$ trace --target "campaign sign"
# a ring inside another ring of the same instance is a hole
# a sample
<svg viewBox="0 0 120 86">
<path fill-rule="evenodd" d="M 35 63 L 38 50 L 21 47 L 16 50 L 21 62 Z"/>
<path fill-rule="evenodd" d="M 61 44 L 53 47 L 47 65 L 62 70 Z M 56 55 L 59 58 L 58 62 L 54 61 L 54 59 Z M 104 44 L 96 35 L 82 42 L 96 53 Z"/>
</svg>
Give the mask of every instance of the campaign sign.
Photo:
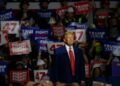
<svg viewBox="0 0 120 86">
<path fill-rule="evenodd" d="M 5 75 L 7 72 L 8 63 L 3 61 L 0 61 L 0 75 Z"/>
<path fill-rule="evenodd" d="M 65 32 L 65 27 L 63 25 L 57 26 L 58 25 L 54 26 L 56 25 L 52 26 L 52 31 L 54 36 L 59 37 L 63 36 Z"/>
<path fill-rule="evenodd" d="M 20 83 L 24 83 L 29 80 L 29 71 L 27 70 L 23 71 L 10 71 L 10 82 Z"/>
<path fill-rule="evenodd" d="M 0 12 L 0 21 L 11 20 L 14 18 L 13 13 L 11 10 L 6 10 L 8 11 Z"/>
<path fill-rule="evenodd" d="M 47 45 L 48 50 L 49 54 L 54 54 L 54 50 L 59 47 L 63 46 L 65 44 L 62 42 L 48 42 Z"/>
<path fill-rule="evenodd" d="M 48 70 L 34 70 L 34 81 L 36 82 L 40 82 L 43 78 L 45 76 L 48 74 Z"/>
<path fill-rule="evenodd" d="M 85 43 L 86 41 L 86 29 L 77 29 L 73 30 L 67 30 L 75 33 L 75 40 L 81 42 L 81 43 Z"/>
<path fill-rule="evenodd" d="M 23 38 L 24 39 L 29 39 L 31 34 L 32 35 L 33 35 L 35 30 L 40 29 L 37 27 L 21 27 L 21 35 Z"/>
<path fill-rule="evenodd" d="M 99 40 L 106 39 L 106 34 L 105 30 L 99 29 L 89 29 L 88 31 L 88 35 L 89 39 L 95 39 Z"/>
<path fill-rule="evenodd" d="M 120 62 L 112 62 L 112 76 L 116 77 L 120 77 Z"/>
<path fill-rule="evenodd" d="M 34 40 L 39 40 L 37 39 L 43 40 L 47 40 L 48 38 L 49 31 L 47 30 L 37 29 L 39 30 L 35 30 L 33 36 Z"/>
<path fill-rule="evenodd" d="M 36 40 L 37 42 L 37 46 L 39 49 L 37 50 L 42 51 L 47 51 L 47 42 L 49 41 L 45 40 L 38 40 L 40 39 Z"/>
<path fill-rule="evenodd" d="M 104 51 L 107 52 L 112 52 L 118 47 L 119 49 L 120 45 L 120 42 L 115 42 L 103 41 Z M 116 53 L 116 52 L 115 51 L 115 53 Z M 119 52 L 118 53 L 119 55 Z"/>
<path fill-rule="evenodd" d="M 14 34 L 19 34 L 20 26 L 19 21 L 1 21 L 1 30 L 3 33 Z"/>
<path fill-rule="evenodd" d="M 108 12 L 109 11 L 103 10 L 98 12 L 97 11 L 96 16 L 98 16 L 98 18 L 103 19 L 105 18 L 109 15 Z"/>
<path fill-rule="evenodd" d="M 84 14 L 88 14 L 90 12 L 90 8 L 89 7 L 90 3 L 86 1 L 80 1 L 82 2 L 78 2 L 74 3 L 75 8 L 76 12 L 76 15 Z"/>
<path fill-rule="evenodd" d="M 25 40 L 23 41 L 11 42 L 9 43 L 10 55 L 15 55 L 28 54 L 31 52 L 31 48 L 30 41 L 29 40 Z"/>
</svg>

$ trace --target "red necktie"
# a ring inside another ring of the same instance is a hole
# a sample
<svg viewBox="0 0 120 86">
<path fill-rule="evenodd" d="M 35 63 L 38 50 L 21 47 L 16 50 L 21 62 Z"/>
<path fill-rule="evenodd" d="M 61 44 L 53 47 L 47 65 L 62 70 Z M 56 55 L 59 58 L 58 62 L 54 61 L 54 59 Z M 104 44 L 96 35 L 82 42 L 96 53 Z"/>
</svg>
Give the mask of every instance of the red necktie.
<svg viewBox="0 0 120 86">
<path fill-rule="evenodd" d="M 71 49 L 70 47 L 69 49 L 69 53 L 71 65 L 72 74 L 74 77 L 75 73 L 75 59 L 74 61 L 75 58 L 72 50 Z"/>
</svg>

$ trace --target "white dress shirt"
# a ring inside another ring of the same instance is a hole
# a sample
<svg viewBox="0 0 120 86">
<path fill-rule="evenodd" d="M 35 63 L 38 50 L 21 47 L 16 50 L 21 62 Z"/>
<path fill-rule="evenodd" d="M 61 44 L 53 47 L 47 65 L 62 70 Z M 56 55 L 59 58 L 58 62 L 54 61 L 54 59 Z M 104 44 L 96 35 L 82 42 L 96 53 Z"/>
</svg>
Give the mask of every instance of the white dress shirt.
<svg viewBox="0 0 120 86">
<path fill-rule="evenodd" d="M 74 55 L 75 58 L 74 49 L 73 49 L 73 46 L 69 46 L 65 44 L 66 49 L 68 54 L 68 55 L 70 59 L 70 56 L 69 56 L 69 48 L 71 48 L 72 51 Z M 76 59 L 74 58 L 74 59 Z"/>
</svg>

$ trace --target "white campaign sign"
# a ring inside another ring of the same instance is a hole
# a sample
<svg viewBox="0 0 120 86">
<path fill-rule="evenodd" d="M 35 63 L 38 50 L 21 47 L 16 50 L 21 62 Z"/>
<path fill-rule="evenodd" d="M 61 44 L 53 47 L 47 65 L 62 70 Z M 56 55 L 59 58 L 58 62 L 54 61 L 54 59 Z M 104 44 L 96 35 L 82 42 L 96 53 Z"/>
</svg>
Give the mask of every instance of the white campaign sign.
<svg viewBox="0 0 120 86">
<path fill-rule="evenodd" d="M 75 40 L 80 42 L 84 42 L 82 43 L 86 42 L 86 29 L 77 29 L 73 30 L 68 30 L 75 33 Z"/>
<path fill-rule="evenodd" d="M 6 44 L 7 43 L 7 39 L 6 41 L 5 37 L 1 31 L 0 32 L 0 45 Z"/>
<path fill-rule="evenodd" d="M 20 26 L 19 21 L 1 21 L 1 30 L 3 33 L 7 32 L 5 33 L 14 34 L 19 34 Z"/>
<path fill-rule="evenodd" d="M 10 55 L 15 55 L 28 54 L 31 52 L 31 48 L 30 41 L 28 40 L 23 40 L 25 41 L 17 42 L 19 41 L 15 42 L 10 42 L 9 45 L 10 51 Z"/>
<path fill-rule="evenodd" d="M 40 82 L 45 75 L 47 75 L 48 71 L 49 70 L 34 70 L 34 81 L 36 82 Z"/>
<path fill-rule="evenodd" d="M 49 42 L 47 43 L 48 51 L 50 54 L 54 54 L 54 49 L 64 45 L 64 43 L 62 42 Z"/>
</svg>

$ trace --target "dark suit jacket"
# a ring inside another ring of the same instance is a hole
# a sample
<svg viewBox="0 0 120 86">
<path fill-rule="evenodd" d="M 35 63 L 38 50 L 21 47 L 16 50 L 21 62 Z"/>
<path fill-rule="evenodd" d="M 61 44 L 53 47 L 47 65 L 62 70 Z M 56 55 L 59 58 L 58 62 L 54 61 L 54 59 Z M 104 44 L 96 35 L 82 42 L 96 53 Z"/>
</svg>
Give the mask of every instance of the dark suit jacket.
<svg viewBox="0 0 120 86">
<path fill-rule="evenodd" d="M 84 62 L 83 56 L 82 54 L 82 50 L 80 48 L 74 47 L 72 48 L 74 48 L 75 60 L 75 68 L 76 70 L 74 79 L 72 76 L 70 62 L 68 54 L 65 46 L 63 46 L 61 47 L 56 49 L 55 51 L 55 55 L 53 59 L 53 66 L 50 72 L 50 77 L 53 82 L 60 81 L 58 82 L 66 83 L 79 82 L 84 79 L 85 75 Z"/>
</svg>

